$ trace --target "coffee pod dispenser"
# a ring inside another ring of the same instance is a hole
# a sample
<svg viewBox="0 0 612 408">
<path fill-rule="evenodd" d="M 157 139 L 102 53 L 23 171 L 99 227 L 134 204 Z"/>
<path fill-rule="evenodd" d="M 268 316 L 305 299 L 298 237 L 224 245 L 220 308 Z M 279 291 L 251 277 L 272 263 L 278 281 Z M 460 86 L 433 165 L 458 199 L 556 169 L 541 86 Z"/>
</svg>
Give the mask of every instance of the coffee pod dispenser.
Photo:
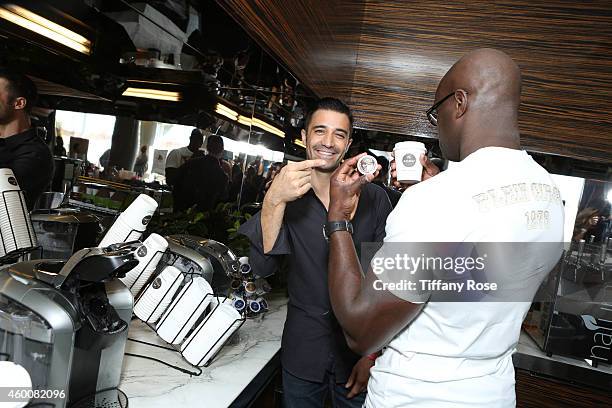
<svg viewBox="0 0 612 408">
<path fill-rule="evenodd" d="M 246 310 L 242 313 L 238 312 L 229 299 L 213 295 L 212 289 L 206 280 L 200 277 L 196 277 L 187 282 L 174 299 L 172 299 L 178 288 L 185 279 L 178 269 L 171 266 L 166 266 L 163 272 L 147 286 L 137 300 L 134 309 L 134 314 L 161 337 L 165 341 L 181 352 L 186 360 L 194 366 L 208 366 L 231 336 L 246 322 Z M 214 305 L 202 322 L 197 325 L 197 321 L 201 320 L 210 304 Z M 191 347 L 184 353 L 187 343 L 192 344 L 195 340 L 197 347 Z M 232 316 L 231 323 L 228 319 L 228 314 Z M 232 313 L 227 312 L 227 308 L 232 309 Z M 190 333 L 194 325 L 198 327 Z M 205 327 L 207 321 L 213 322 Z M 243 301 L 245 308 L 247 302 Z"/>
<path fill-rule="evenodd" d="M 163 315 L 156 327 L 156 331 L 159 336 L 167 342 L 171 344 L 178 344 L 182 343 L 188 333 L 205 312 L 211 301 L 214 296 L 212 289 L 206 280 L 200 277 L 197 277 L 186 284 Z"/>
<path fill-rule="evenodd" d="M 186 340 L 181 347 L 181 353 L 188 362 L 195 366 L 208 366 L 223 346 L 228 340 L 244 323 L 244 319 L 238 311 L 233 307 L 226 303 L 221 303 L 208 315 Z"/>
</svg>

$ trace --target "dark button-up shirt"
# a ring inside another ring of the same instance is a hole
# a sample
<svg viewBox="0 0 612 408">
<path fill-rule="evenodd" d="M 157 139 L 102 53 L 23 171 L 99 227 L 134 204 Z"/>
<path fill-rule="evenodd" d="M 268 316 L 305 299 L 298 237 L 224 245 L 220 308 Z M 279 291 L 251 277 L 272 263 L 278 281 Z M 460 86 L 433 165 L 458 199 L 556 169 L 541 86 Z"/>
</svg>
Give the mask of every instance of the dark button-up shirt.
<svg viewBox="0 0 612 408">
<path fill-rule="evenodd" d="M 32 210 L 36 201 L 42 192 L 48 188 L 53 175 L 53 158 L 50 150 L 44 142 L 37 134 L 35 129 L 32 128 L 25 131 L 6 138 L 0 138 L 0 168 L 9 168 L 13 171 L 21 189 L 24 193 L 28 209 Z"/>
<path fill-rule="evenodd" d="M 228 178 L 221 166 L 219 159 L 209 155 L 202 157 L 190 159 L 177 170 L 173 188 L 174 211 L 177 212 L 186 210 L 193 205 L 197 205 L 198 211 L 208 211 L 214 209 L 218 203 L 226 197 L 228 186 Z"/>
<path fill-rule="evenodd" d="M 347 345 L 342 331 L 331 310 L 328 288 L 328 245 L 322 234 L 323 225 L 327 220 L 327 210 L 312 190 L 301 198 L 287 204 L 281 229 L 272 251 L 264 256 L 260 212 L 253 217 L 239 229 L 251 240 L 250 262 L 254 272 L 263 277 L 276 271 L 280 255 L 288 255 L 289 265 L 288 282 L 289 300 L 287 317 L 283 333 L 281 359 L 284 369 L 300 379 L 318 382 L 323 382 L 326 370 L 334 370 L 337 382 L 346 382 L 354 365 L 360 357 L 351 351 Z M 378 186 L 366 184 L 361 193 L 356 213 L 352 222 L 354 229 L 353 240 L 359 254 L 361 242 L 380 242 L 384 239 L 386 219 L 392 208 L 386 193 Z"/>
</svg>

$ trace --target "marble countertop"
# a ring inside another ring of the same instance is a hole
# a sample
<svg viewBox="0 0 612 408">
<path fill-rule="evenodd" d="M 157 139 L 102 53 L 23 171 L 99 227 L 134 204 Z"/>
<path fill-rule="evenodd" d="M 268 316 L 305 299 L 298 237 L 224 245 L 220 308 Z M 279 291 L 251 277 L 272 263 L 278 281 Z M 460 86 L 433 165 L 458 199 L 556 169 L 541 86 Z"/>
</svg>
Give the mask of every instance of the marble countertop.
<svg viewBox="0 0 612 408">
<path fill-rule="evenodd" d="M 157 408 L 164 408 L 176 406 L 189 407 L 204 406 L 208 408 L 219 407 L 228 407 L 280 349 L 282 331 L 286 316 L 286 298 L 277 295 L 269 297 L 269 311 L 260 319 L 248 319 L 231 341 L 222 348 L 209 367 L 201 367 L 203 373 L 199 376 L 191 376 L 151 360 L 125 355 L 123 363 L 121 381 L 119 387 L 128 396 L 130 407 Z M 191 371 L 195 370 L 176 352 L 146 345 L 128 340 L 125 352 L 149 356 Z M 168 347 L 168 345 L 147 326 L 139 320 L 133 320 L 130 325 L 129 338 L 150 342 Z"/>
<path fill-rule="evenodd" d="M 212 407 L 228 407 L 280 350 L 282 330 L 286 317 L 286 298 L 276 295 L 269 298 L 269 310 L 262 319 L 247 320 L 233 339 L 225 345 L 209 367 L 201 367 L 203 373 L 199 376 L 191 376 L 157 362 L 132 356 L 125 356 L 123 363 L 120 389 L 126 393 L 131 407 L 164 408 L 171 406 L 181 406 L 185 408 L 200 406 Z M 548 357 L 525 332 L 521 332 L 517 351 L 514 356 L 514 367 L 531 371 L 535 373 L 585 385 L 608 389 L 612 388 L 612 366 L 600 364 L 596 369 L 584 361 L 560 356 Z M 145 355 L 188 370 L 194 370 L 177 352 L 128 341 L 125 353 Z M 129 331 L 129 338 L 145 341 L 168 347 L 151 329 L 139 320 L 132 320 Z"/>
</svg>

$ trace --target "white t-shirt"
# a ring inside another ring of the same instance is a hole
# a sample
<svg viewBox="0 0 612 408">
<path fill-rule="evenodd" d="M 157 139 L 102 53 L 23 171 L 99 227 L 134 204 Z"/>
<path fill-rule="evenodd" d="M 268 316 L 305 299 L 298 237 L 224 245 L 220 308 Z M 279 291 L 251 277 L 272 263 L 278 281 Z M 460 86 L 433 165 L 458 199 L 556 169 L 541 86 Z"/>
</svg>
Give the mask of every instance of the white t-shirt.
<svg viewBox="0 0 612 408">
<path fill-rule="evenodd" d="M 530 306 L 530 300 L 517 302 L 428 302 L 412 323 L 392 340 L 373 368 L 368 386 L 367 407 L 429 407 L 433 408 L 482 407 L 515 407 L 514 372 L 511 356 L 518 342 L 522 322 Z M 495 147 L 481 148 L 438 176 L 409 188 L 387 220 L 385 242 L 563 242 L 563 205 L 551 176 L 524 151 Z M 543 279 L 559 259 L 560 251 L 553 256 L 541 256 L 533 244 L 533 253 L 527 253 L 511 263 L 515 276 L 509 277 L 532 297 Z M 529 218 L 532 211 L 548 212 L 546 220 Z"/>
<path fill-rule="evenodd" d="M 166 159 L 165 168 L 178 168 L 182 165 L 188 160 L 192 157 L 193 153 L 188 147 L 183 147 L 171 150 Z"/>
</svg>

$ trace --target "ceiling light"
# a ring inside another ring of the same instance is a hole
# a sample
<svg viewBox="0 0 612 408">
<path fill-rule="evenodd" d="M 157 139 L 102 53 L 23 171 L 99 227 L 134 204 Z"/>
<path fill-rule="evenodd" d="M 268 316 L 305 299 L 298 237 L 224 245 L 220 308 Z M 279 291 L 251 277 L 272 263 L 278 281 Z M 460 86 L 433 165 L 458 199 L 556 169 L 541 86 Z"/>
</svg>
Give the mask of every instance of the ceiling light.
<svg viewBox="0 0 612 408">
<path fill-rule="evenodd" d="M 170 101 L 181 101 L 181 96 L 180 92 L 157 90 L 158 89 L 137 88 L 129 87 L 123 92 L 122 96 L 134 97 L 152 99 Z"/>
<path fill-rule="evenodd" d="M 232 120 L 236 121 L 241 124 L 249 127 L 254 126 L 265 131 L 276 135 L 281 137 L 285 137 L 285 133 L 279 129 L 264 121 L 257 118 L 251 118 L 238 114 L 238 112 L 218 102 L 215 107 L 215 112 Z"/>
<path fill-rule="evenodd" d="M 252 123 L 250 118 L 240 115 L 239 115 L 237 120 L 238 122 L 239 123 L 249 127 L 252 126 Z"/>
<path fill-rule="evenodd" d="M 82 36 L 68 29 L 17 5 L 9 5 L 0 8 L 0 17 L 17 25 L 41 35 L 79 52 L 89 55 L 91 54 L 91 42 Z"/>
<path fill-rule="evenodd" d="M 235 111 L 219 103 L 217 103 L 215 108 L 215 112 L 232 120 L 236 121 L 238 118 L 238 113 Z"/>
<path fill-rule="evenodd" d="M 261 120 L 257 118 L 253 118 L 252 120 L 253 126 L 255 126 L 259 128 L 268 132 L 284 138 L 285 137 L 285 133 L 279 129 L 273 126 L 268 123 Z"/>
</svg>

